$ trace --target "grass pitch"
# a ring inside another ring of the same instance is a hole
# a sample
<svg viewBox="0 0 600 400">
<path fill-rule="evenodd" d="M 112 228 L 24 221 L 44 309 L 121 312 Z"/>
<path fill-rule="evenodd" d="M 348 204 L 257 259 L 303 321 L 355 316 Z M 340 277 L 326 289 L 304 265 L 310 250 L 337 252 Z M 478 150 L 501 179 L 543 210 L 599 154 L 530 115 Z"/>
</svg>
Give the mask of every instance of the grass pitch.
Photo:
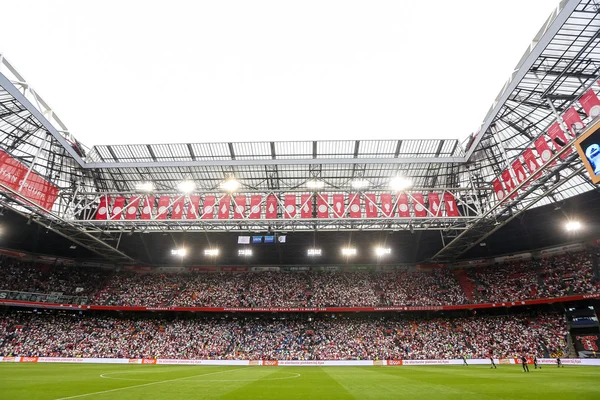
<svg viewBox="0 0 600 400">
<path fill-rule="evenodd" d="M 533 400 L 600 399 L 600 367 L 564 367 L 547 366 L 524 374 L 519 365 L 502 365 L 493 371 L 486 366 L 342 367 L 265 367 L 199 366 L 33 364 L 0 364 L 0 399 L 65 399 L 113 400 L 118 399 L 245 399 L 425 399 L 429 400 L 442 399 L 524 399 Z"/>
</svg>

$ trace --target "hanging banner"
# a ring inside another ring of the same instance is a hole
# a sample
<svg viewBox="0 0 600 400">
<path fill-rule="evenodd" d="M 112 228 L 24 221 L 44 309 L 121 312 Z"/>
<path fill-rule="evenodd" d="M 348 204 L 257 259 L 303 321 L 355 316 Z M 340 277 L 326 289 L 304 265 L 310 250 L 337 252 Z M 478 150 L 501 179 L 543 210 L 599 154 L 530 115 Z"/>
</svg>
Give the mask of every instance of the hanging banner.
<svg viewBox="0 0 600 400">
<path fill-rule="evenodd" d="M 518 183 L 519 185 L 524 182 L 526 178 L 526 174 L 523 166 L 519 159 L 517 158 L 512 164 L 512 168 L 515 175 Z"/>
<path fill-rule="evenodd" d="M 262 196 L 258 195 L 252 195 L 250 199 L 250 209 L 249 218 L 252 219 L 259 219 L 261 214 L 261 210 Z"/>
<path fill-rule="evenodd" d="M 231 204 L 231 198 L 229 195 L 225 195 L 219 200 L 218 207 L 218 219 L 229 219 Z"/>
<path fill-rule="evenodd" d="M 184 196 L 178 196 L 173 203 L 171 210 L 171 216 L 170 218 L 174 220 L 178 220 L 182 219 L 182 217 L 184 209 L 184 204 L 185 200 Z"/>
<path fill-rule="evenodd" d="M 552 156 L 552 152 L 547 143 L 546 139 L 544 135 L 541 135 L 534 143 L 534 144 L 539 156 L 542 161 L 542 165 L 548 162 Z"/>
<path fill-rule="evenodd" d="M 503 201 L 505 197 L 505 193 L 501 183 L 499 179 L 497 177 L 492 183 L 494 191 L 498 200 L 499 201 Z"/>
<path fill-rule="evenodd" d="M 382 193 L 384 194 L 380 194 L 380 198 L 382 211 L 383 216 L 388 217 L 392 215 L 393 210 L 392 195 L 388 193 Z"/>
<path fill-rule="evenodd" d="M 296 201 L 297 199 L 295 194 L 290 194 L 292 195 L 285 195 L 284 198 L 284 218 L 294 218 L 296 215 L 297 210 Z"/>
<path fill-rule="evenodd" d="M 358 194 L 349 194 L 348 197 L 349 214 L 350 218 L 361 218 L 362 216 L 360 204 L 360 195 Z"/>
<path fill-rule="evenodd" d="M 235 205 L 234 210 L 234 219 L 242 219 L 245 217 L 246 209 L 246 205 L 247 199 L 245 195 L 239 195 L 235 197 L 235 202 L 234 200 Z"/>
<path fill-rule="evenodd" d="M 409 203 L 407 194 L 405 193 L 400 193 L 398 196 L 398 213 L 400 217 L 404 217 L 405 218 L 410 217 Z"/>
<path fill-rule="evenodd" d="M 113 206 L 110 218 L 112 220 L 120 220 L 123 210 L 125 203 L 125 197 L 121 196 L 117 197 L 116 196 Z"/>
<path fill-rule="evenodd" d="M 562 117 L 562 118 L 566 125 L 569 132 L 573 137 L 577 136 L 578 132 L 581 132 L 585 126 L 580 116 L 575 107 L 571 107 L 566 110 Z"/>
<path fill-rule="evenodd" d="M 110 197 L 105 196 L 101 196 L 100 201 L 99 206 L 98 206 L 95 218 L 97 220 L 107 220 L 108 218 L 108 206 L 110 202 Z"/>
<path fill-rule="evenodd" d="M 431 193 L 428 195 L 429 205 L 431 215 L 436 216 L 436 217 L 441 215 L 441 207 L 439 195 L 438 193 Z"/>
<path fill-rule="evenodd" d="M 366 217 L 369 218 L 374 218 L 378 217 L 378 211 L 376 203 L 376 195 L 374 194 L 365 194 L 365 203 Z"/>
<path fill-rule="evenodd" d="M 424 198 L 422 193 L 415 193 L 411 196 L 413 197 L 413 202 L 414 212 L 416 217 L 424 217 L 427 215 L 426 206 L 425 208 Z"/>
<path fill-rule="evenodd" d="M 312 195 L 310 194 L 302 194 L 301 197 L 301 218 L 312 218 L 313 210 L 313 206 Z"/>
<path fill-rule="evenodd" d="M 515 187 L 515 185 L 509 170 L 504 170 L 501 174 L 502 179 L 504 182 L 506 190 L 506 193 L 509 193 L 513 191 Z M 513 192 L 511 195 L 511 199 L 513 199 L 517 196 L 517 192 Z"/>
<path fill-rule="evenodd" d="M 193 196 L 189 196 L 189 200 L 187 210 L 186 219 L 189 220 L 197 219 L 199 216 L 199 208 L 200 196 L 195 195 Z"/>
<path fill-rule="evenodd" d="M 19 193 L 32 202 L 46 209 L 51 209 L 58 196 L 58 187 L 44 179 L 33 170 L 30 171 L 28 167 L 2 150 L 0 150 L 0 184 L 1 184 Z M 107 219 L 106 218 L 96 218 L 98 219 Z"/>
<path fill-rule="evenodd" d="M 134 196 L 130 198 L 129 199 L 128 203 L 126 206 L 125 219 L 130 220 L 135 220 L 137 216 L 139 205 L 140 196 Z"/>
<path fill-rule="evenodd" d="M 205 196 L 203 205 L 201 218 L 204 219 L 213 219 L 214 217 L 214 212 L 216 200 L 216 197 L 213 195 L 207 195 L 209 196 Z"/>
<path fill-rule="evenodd" d="M 576 350 L 579 354 L 579 356 L 583 355 L 594 355 L 600 351 L 600 335 L 596 334 L 586 334 L 575 336 L 574 344 Z"/>
<path fill-rule="evenodd" d="M 328 194 L 317 194 L 317 217 L 320 218 L 328 218 L 329 216 Z"/>
<path fill-rule="evenodd" d="M 558 122 L 553 123 L 548 130 L 548 134 L 550 137 L 555 149 L 559 151 L 568 143 L 568 139 L 567 139 Z M 572 147 L 568 147 L 570 148 L 560 155 L 560 159 L 565 159 L 572 151 Z"/>
<path fill-rule="evenodd" d="M 526 165 L 530 173 L 533 174 L 540 168 L 540 166 L 531 148 L 529 148 L 524 151 L 523 156 Z M 538 173 L 534 178 L 535 179 L 539 178 L 540 174 L 542 173 Z"/>
<path fill-rule="evenodd" d="M 158 201 L 158 209 L 156 219 L 161 220 L 166 219 L 167 217 L 169 204 L 170 202 L 170 197 L 168 196 L 161 196 Z"/>
<path fill-rule="evenodd" d="M 443 196 L 445 205 L 446 215 L 450 217 L 456 217 L 460 215 L 458 209 L 455 197 L 452 193 L 448 192 L 445 192 Z"/>
<path fill-rule="evenodd" d="M 155 201 L 155 197 L 153 196 L 147 196 L 143 201 L 143 206 L 141 215 L 141 219 L 144 220 L 148 220 L 152 218 L 152 212 L 154 207 Z"/>
<path fill-rule="evenodd" d="M 593 89 L 589 89 L 586 93 L 583 94 L 579 100 L 579 102 L 587 115 L 592 118 L 594 118 L 600 115 L 600 101 L 595 93 Z"/>
<path fill-rule="evenodd" d="M 267 196 L 266 203 L 266 211 L 265 215 L 266 219 L 276 219 L 277 217 L 278 200 L 276 196 L 272 194 L 271 194 Z"/>
<path fill-rule="evenodd" d="M 344 195 L 342 194 L 335 194 L 331 197 L 333 197 L 333 216 L 336 218 L 340 218 L 344 217 L 345 213 Z"/>
</svg>

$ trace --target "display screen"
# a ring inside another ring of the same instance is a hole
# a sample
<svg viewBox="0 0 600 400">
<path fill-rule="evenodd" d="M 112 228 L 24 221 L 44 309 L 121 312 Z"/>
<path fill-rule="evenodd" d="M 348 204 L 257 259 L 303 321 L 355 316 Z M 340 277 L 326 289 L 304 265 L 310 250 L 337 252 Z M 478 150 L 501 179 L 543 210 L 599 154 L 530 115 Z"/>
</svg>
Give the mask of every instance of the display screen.
<svg viewBox="0 0 600 400">
<path fill-rule="evenodd" d="M 575 144 L 577 150 L 594 184 L 600 182 L 600 122 L 598 122 L 579 138 Z"/>
</svg>

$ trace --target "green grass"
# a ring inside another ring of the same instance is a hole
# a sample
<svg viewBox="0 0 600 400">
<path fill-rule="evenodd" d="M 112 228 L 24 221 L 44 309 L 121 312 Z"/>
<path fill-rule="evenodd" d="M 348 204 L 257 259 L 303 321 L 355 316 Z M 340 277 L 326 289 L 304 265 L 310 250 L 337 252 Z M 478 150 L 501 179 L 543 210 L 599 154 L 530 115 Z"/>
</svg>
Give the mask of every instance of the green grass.
<svg viewBox="0 0 600 400">
<path fill-rule="evenodd" d="M 18 364 L 0 363 L 0 399 L 88 399 L 92 400 L 139 399 L 149 400 L 174 399 L 409 399 L 495 399 L 561 400 L 574 399 L 600 399 L 600 368 L 572 366 L 559 369 L 553 366 L 546 366 L 541 370 L 532 369 L 529 374 L 523 373 L 519 365 L 500 365 L 496 371 L 486 366 L 342 367 L 269 367 L 132 365 Z"/>
</svg>

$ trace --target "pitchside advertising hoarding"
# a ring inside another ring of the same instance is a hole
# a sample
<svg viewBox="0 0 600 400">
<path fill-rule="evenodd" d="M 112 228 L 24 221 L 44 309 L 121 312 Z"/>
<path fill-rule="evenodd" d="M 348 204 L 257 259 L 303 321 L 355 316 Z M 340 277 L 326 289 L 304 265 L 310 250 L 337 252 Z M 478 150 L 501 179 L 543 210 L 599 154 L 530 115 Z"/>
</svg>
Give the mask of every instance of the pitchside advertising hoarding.
<svg viewBox="0 0 600 400">
<path fill-rule="evenodd" d="M 18 193 L 27 199 L 45 209 L 50 210 L 57 198 L 59 189 L 56 186 L 49 182 L 20 162 L 4 151 L 0 149 L 0 185 L 12 190 Z"/>
</svg>

